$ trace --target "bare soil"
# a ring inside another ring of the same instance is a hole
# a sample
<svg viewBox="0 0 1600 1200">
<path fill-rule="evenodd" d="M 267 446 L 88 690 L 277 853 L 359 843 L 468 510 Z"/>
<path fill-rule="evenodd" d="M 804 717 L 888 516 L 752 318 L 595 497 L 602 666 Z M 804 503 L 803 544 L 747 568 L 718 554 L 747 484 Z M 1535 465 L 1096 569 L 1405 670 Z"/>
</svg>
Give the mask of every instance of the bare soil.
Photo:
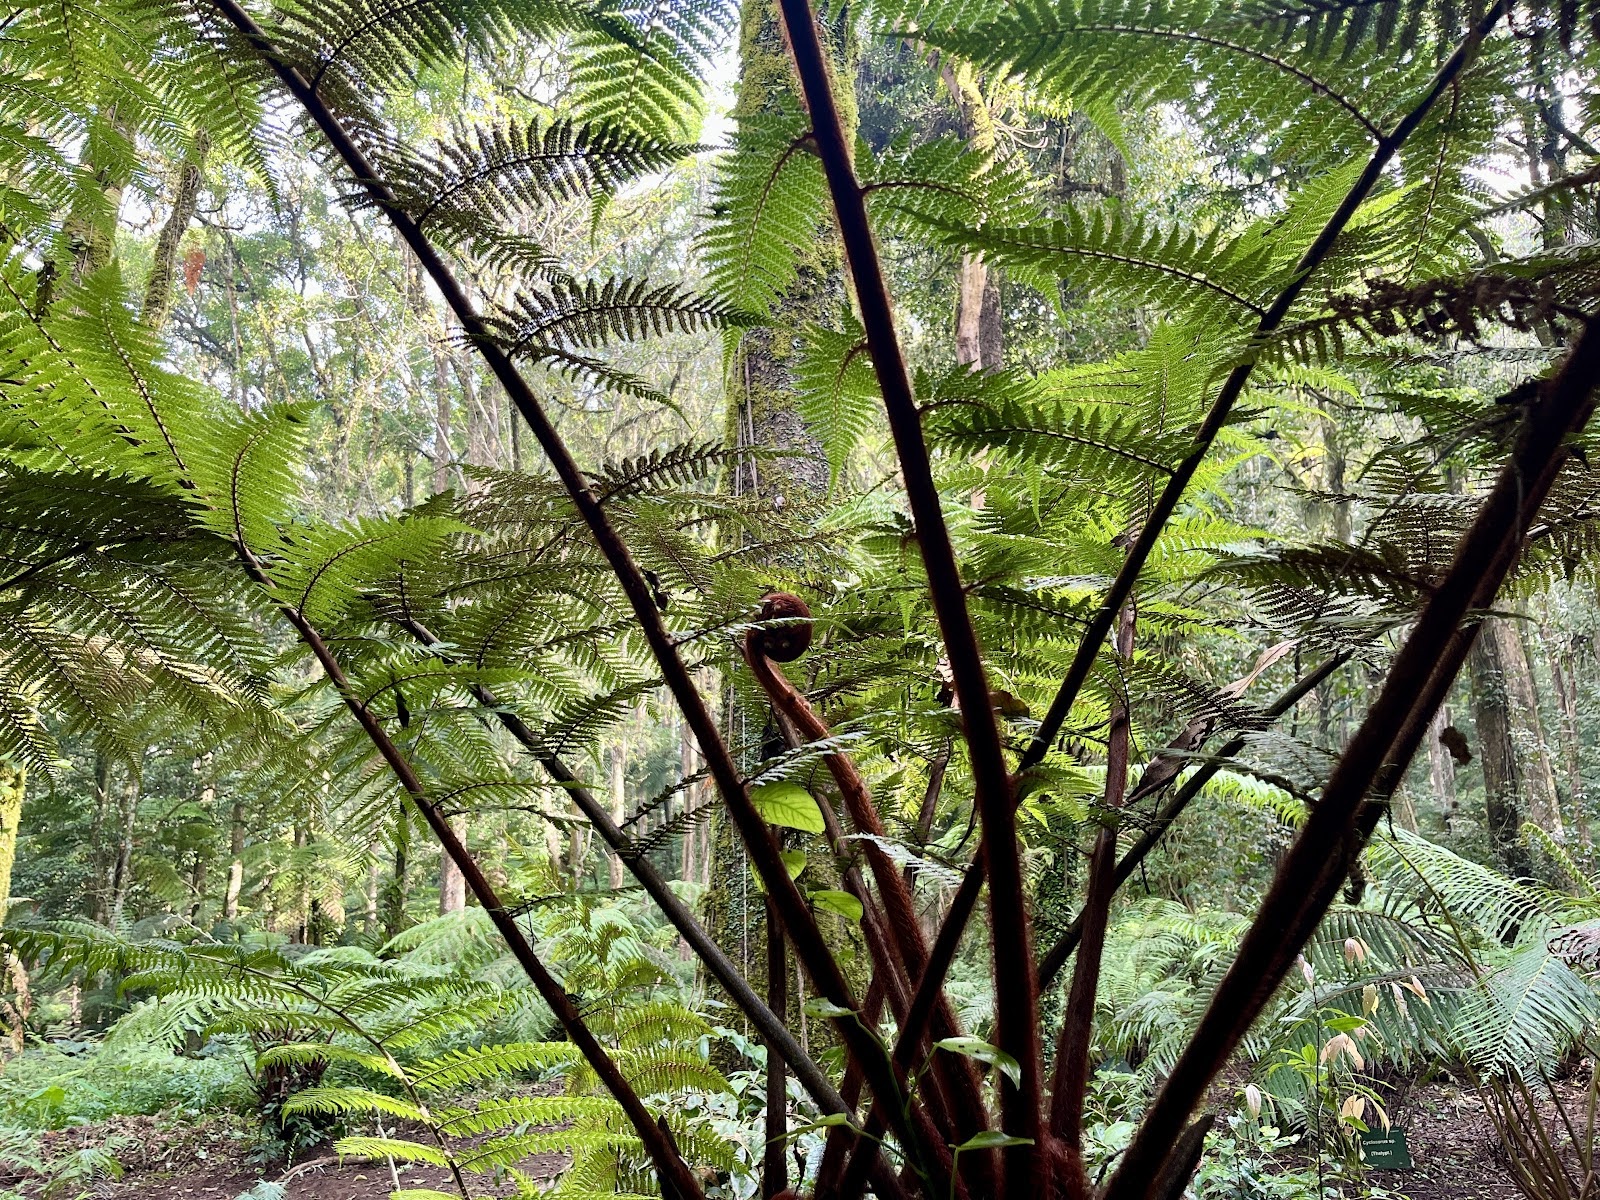
<svg viewBox="0 0 1600 1200">
<path fill-rule="evenodd" d="M 1504 1159 L 1497 1135 L 1480 1099 L 1453 1087 L 1431 1087 L 1414 1092 L 1403 1111 L 1395 1114 L 1396 1122 L 1407 1130 L 1415 1171 L 1370 1172 L 1370 1179 L 1415 1200 L 1524 1200 Z"/>
</svg>

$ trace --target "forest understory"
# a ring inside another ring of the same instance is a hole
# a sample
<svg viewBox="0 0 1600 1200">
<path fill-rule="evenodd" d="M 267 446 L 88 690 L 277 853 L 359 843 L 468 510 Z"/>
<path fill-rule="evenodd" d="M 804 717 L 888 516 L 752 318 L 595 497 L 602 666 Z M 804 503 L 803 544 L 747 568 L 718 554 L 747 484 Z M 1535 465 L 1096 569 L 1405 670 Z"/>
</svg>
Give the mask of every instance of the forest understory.
<svg viewBox="0 0 1600 1200">
<path fill-rule="evenodd" d="M 1600 1200 L 1600 9 L 1597 0 L 0 0 L 0 1200 L 356 1200 Z"/>
</svg>

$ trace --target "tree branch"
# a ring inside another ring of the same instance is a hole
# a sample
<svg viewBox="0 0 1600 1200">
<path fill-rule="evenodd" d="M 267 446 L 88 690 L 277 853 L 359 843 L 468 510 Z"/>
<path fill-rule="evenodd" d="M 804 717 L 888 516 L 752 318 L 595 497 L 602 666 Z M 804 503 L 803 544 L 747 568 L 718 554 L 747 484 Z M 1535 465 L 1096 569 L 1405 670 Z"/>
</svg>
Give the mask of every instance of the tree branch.
<svg viewBox="0 0 1600 1200">
<path fill-rule="evenodd" d="M 516 714 L 507 710 L 492 691 L 480 683 L 470 687 L 477 702 L 493 713 L 502 726 L 565 790 L 586 819 L 644 889 L 713 977 L 751 1022 L 763 1039 L 781 1056 L 823 1112 L 851 1116 L 850 1130 L 861 1131 L 853 1116 L 854 1101 L 847 1101 L 795 1038 L 784 1021 L 758 995 L 725 952 L 721 949 L 634 842 L 617 826 L 608 809 L 586 788 L 573 770 Z M 391 614 L 391 618 L 425 646 L 439 646 L 439 639 L 425 626 L 410 617 Z M 881 1187 L 883 1178 L 894 1179 L 883 1160 L 884 1170 L 873 1177 Z"/>
</svg>

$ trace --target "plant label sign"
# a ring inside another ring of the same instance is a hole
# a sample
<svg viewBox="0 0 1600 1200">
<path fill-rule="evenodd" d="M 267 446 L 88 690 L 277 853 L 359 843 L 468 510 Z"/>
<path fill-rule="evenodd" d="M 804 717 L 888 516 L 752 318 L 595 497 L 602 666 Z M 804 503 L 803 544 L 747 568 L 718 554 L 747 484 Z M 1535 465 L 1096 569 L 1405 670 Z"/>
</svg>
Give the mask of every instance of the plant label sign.
<svg viewBox="0 0 1600 1200">
<path fill-rule="evenodd" d="M 1405 1129 L 1392 1128 L 1387 1131 L 1368 1131 L 1360 1135 L 1362 1156 L 1368 1168 L 1380 1170 L 1407 1170 L 1415 1168 L 1409 1149 Z"/>
</svg>

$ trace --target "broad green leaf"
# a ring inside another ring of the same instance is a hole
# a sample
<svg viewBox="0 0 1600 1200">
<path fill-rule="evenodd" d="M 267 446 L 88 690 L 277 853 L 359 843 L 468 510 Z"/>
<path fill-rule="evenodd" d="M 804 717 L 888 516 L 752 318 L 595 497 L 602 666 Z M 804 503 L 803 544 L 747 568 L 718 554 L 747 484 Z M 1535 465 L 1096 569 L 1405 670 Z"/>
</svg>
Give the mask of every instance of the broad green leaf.
<svg viewBox="0 0 1600 1200">
<path fill-rule="evenodd" d="M 796 850 L 781 850 L 780 857 L 791 879 L 798 879 L 807 865 L 807 858 L 804 852 Z M 758 892 L 762 894 L 766 893 L 765 883 L 755 869 L 754 864 L 750 864 L 749 868 L 751 877 Z"/>
<path fill-rule="evenodd" d="M 998 1069 L 1010 1079 L 1014 1085 L 1020 1085 L 1020 1066 L 1014 1058 L 994 1045 L 973 1036 L 958 1036 L 938 1040 L 934 1047 L 976 1059 Z"/>
<path fill-rule="evenodd" d="M 803 786 L 788 780 L 754 787 L 750 791 L 750 798 L 760 815 L 771 824 L 813 833 L 823 833 L 825 828 L 817 802 Z"/>
<path fill-rule="evenodd" d="M 823 997 L 814 997 L 806 1001 L 803 1010 L 807 1016 L 823 1019 L 854 1016 L 854 1010 L 835 1004 Z"/>
<path fill-rule="evenodd" d="M 984 1130 L 953 1148 L 957 1152 L 981 1149 L 994 1149 L 1022 1145 L 1033 1145 L 1033 1139 L 1012 1136 L 998 1130 Z"/>
<path fill-rule="evenodd" d="M 860 900 L 846 892 L 832 889 L 821 889 L 807 893 L 814 907 L 832 912 L 852 922 L 858 922 L 862 919 L 864 911 Z"/>
</svg>

